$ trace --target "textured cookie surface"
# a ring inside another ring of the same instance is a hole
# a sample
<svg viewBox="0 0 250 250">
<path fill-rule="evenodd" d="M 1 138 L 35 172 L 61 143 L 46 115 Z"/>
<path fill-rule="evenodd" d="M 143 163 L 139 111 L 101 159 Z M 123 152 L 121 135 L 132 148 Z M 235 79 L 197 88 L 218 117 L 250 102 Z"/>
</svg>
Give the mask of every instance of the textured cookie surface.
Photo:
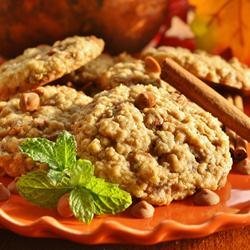
<svg viewBox="0 0 250 250">
<path fill-rule="evenodd" d="M 203 51 L 197 51 L 193 53 L 187 49 L 163 46 L 156 49 L 151 47 L 142 53 L 142 57 L 148 56 L 152 56 L 161 63 L 166 56 L 174 60 L 189 71 L 198 77 L 202 79 L 207 81 L 225 85 L 233 88 L 246 90 L 250 89 L 250 69 L 246 66 L 242 64 L 235 58 L 230 61 L 226 61 L 219 56 L 209 54 Z"/>
<path fill-rule="evenodd" d="M 115 63 L 115 59 L 111 56 L 108 54 L 102 54 L 95 59 L 91 61 L 77 70 L 73 72 L 68 76 L 68 80 L 78 85 L 84 85 L 90 83 L 98 83 L 99 79 L 104 72 L 110 67 L 114 65 Z"/>
<path fill-rule="evenodd" d="M 38 86 L 43 85 L 75 70 L 98 56 L 102 52 L 104 45 L 104 41 L 93 36 L 85 37 L 74 36 L 67 38 L 64 40 L 55 42 L 53 46 L 43 45 L 25 50 L 23 54 L 14 59 L 7 61 L 0 66 L 0 99 L 6 99 L 12 95 L 22 91 L 33 89 Z"/>
<path fill-rule="evenodd" d="M 22 154 L 18 148 L 23 139 L 30 137 L 43 137 L 51 139 L 55 139 L 61 130 L 70 130 L 73 121 L 75 116 L 85 105 L 91 101 L 91 98 L 80 92 L 65 86 L 55 87 L 57 86 L 47 86 L 43 87 L 40 87 L 29 93 L 35 93 L 39 96 L 40 104 L 37 109 L 31 112 L 23 111 L 20 107 L 20 101 L 23 94 L 19 94 L 6 102 L 4 101 L 0 102 L 0 166 L 1 172 L 7 173 L 10 176 L 18 176 L 31 169 L 35 166 L 33 161 Z"/>
<path fill-rule="evenodd" d="M 146 68 L 144 60 L 137 59 L 126 53 L 123 53 L 115 57 L 112 57 L 107 54 L 102 54 L 98 57 L 76 71 L 71 73 L 68 80 L 74 83 L 78 86 L 82 85 L 84 89 L 84 85 L 88 87 L 88 83 L 94 83 L 98 87 L 102 89 L 110 89 L 115 87 L 121 84 L 129 85 L 136 84 L 147 84 L 157 82 L 159 82 L 159 78 L 160 72 L 152 72 Z"/>
<path fill-rule="evenodd" d="M 121 85 L 110 90 L 104 91 L 94 97 L 93 101 L 84 107 L 77 119 L 72 129 L 78 144 L 78 153 L 80 157 L 90 159 L 95 165 L 95 174 L 121 186 L 136 197 L 144 199 L 153 204 L 159 205 L 168 204 L 173 200 L 181 199 L 192 194 L 199 188 L 206 188 L 214 190 L 223 185 L 226 177 L 231 168 L 232 162 L 229 151 L 229 139 L 222 130 L 219 121 L 210 114 L 185 98 L 168 85 L 164 84 L 160 87 L 149 85 L 139 85 L 129 86 Z M 138 96 L 143 93 L 148 93 L 155 98 L 154 106 L 146 108 L 138 108 Z"/>
<path fill-rule="evenodd" d="M 156 82 L 160 81 L 159 76 L 160 72 L 151 72 L 146 69 L 145 63 L 143 60 L 137 59 L 131 59 L 131 60 L 119 62 L 110 67 L 101 77 L 100 80 L 100 84 L 103 89 L 110 89 L 120 85 L 121 84 L 127 85 L 128 86 L 134 84 L 152 84 Z"/>
</svg>

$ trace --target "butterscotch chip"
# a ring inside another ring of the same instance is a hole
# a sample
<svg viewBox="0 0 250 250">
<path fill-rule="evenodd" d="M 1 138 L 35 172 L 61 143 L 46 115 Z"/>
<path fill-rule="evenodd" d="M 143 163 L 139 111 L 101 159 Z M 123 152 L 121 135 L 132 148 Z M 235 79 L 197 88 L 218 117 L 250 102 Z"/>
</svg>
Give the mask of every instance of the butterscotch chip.
<svg viewBox="0 0 250 250">
<path fill-rule="evenodd" d="M 7 61 L 0 65 L 0 99 L 6 99 L 15 94 L 21 91 L 30 90 L 59 78 L 77 69 L 98 56 L 102 52 L 104 45 L 104 41 L 93 36 L 85 37 L 74 36 L 67 38 L 64 40 L 55 42 L 52 46 L 45 45 L 34 48 L 26 49 L 23 54 L 14 59 Z"/>
<path fill-rule="evenodd" d="M 69 202 L 69 193 L 67 193 L 60 197 L 59 201 L 58 199 L 57 207 L 57 211 L 61 217 L 62 216 L 64 218 L 69 218 L 73 216 L 73 213 L 70 207 Z"/>
<path fill-rule="evenodd" d="M 151 108 L 155 106 L 156 102 L 155 98 L 153 94 L 149 92 L 145 92 L 140 94 L 136 97 L 135 102 L 135 106 L 139 108 L 140 109 L 147 108 Z"/>
<path fill-rule="evenodd" d="M 238 89 L 249 90 L 250 88 L 250 70 L 247 66 L 242 64 L 235 58 L 229 61 L 225 61 L 224 59 L 217 55 L 211 55 L 204 51 L 196 51 L 193 53 L 187 49 L 163 46 L 158 48 L 151 48 L 147 50 L 142 53 L 142 58 L 150 56 L 154 57 L 157 61 L 161 64 L 163 60 L 167 57 L 171 58 L 178 63 L 187 70 L 199 78 L 210 82 L 224 85 Z"/>
<path fill-rule="evenodd" d="M 209 206 L 213 205 L 217 205 L 220 201 L 220 197 L 214 192 L 210 190 L 207 189 L 203 189 L 199 191 L 194 195 L 194 199 L 193 200 L 196 205 Z"/>
<path fill-rule="evenodd" d="M 104 91 L 96 95 L 91 102 L 83 108 L 72 128 L 77 141 L 79 157 L 92 160 L 95 167 L 95 174 L 111 182 L 116 183 L 136 197 L 156 205 L 168 204 L 173 200 L 179 200 L 195 193 L 197 189 L 204 188 L 215 190 L 224 184 L 225 177 L 231 169 L 232 161 L 229 151 L 229 139 L 222 130 L 220 122 L 209 113 L 202 109 L 165 83 L 161 86 L 143 85 L 135 85 L 129 86 L 121 85 L 110 90 Z M 135 99 L 142 93 L 150 92 L 155 98 L 155 106 L 139 109 L 135 106 Z"/>
<path fill-rule="evenodd" d="M 153 217 L 155 209 L 154 208 L 152 205 L 145 201 L 141 201 L 131 207 L 130 212 L 133 217 L 140 218 L 149 218 Z"/>
<path fill-rule="evenodd" d="M 20 101 L 19 106 L 20 104 L 20 109 L 25 112 L 30 112 L 34 111 L 38 109 L 40 104 L 40 99 L 38 94 L 34 93 L 22 93 L 20 97 Z"/>
<path fill-rule="evenodd" d="M 145 67 L 147 72 L 150 72 L 161 73 L 161 68 L 159 64 L 153 57 L 149 56 L 146 56 L 144 62 L 145 60 Z"/>
<path fill-rule="evenodd" d="M 35 167 L 43 167 L 41 164 L 35 163 L 29 158 L 20 152 L 19 147 L 20 143 L 26 138 L 42 137 L 54 140 L 62 130 L 70 130 L 72 122 L 74 122 L 75 116 L 84 106 L 92 100 L 92 99 L 81 92 L 78 92 L 74 89 L 64 86 L 46 86 L 44 87 L 40 87 L 30 93 L 28 93 L 39 97 L 40 104 L 34 112 L 25 111 L 20 107 L 20 103 L 23 97 L 23 94 L 19 94 L 6 102 L 4 101 L 0 102 L 0 169 L 3 169 L 6 174 L 13 177 L 19 176 L 24 173 L 31 170 Z"/>
</svg>

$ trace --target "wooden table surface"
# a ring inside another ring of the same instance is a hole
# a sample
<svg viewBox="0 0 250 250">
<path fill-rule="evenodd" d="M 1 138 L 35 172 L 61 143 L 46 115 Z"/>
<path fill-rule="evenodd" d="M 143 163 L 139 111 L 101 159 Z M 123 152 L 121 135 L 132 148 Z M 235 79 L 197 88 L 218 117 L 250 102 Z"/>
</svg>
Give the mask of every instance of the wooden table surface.
<svg viewBox="0 0 250 250">
<path fill-rule="evenodd" d="M 241 250 L 250 250 L 250 226 L 244 227 L 232 229 L 216 233 L 207 237 L 196 239 L 192 239 L 178 241 L 168 242 L 150 246 L 121 245 L 98 245 L 94 246 L 84 245 L 80 245 L 75 243 L 60 239 L 42 239 L 28 238 L 20 236 L 6 230 L 0 230 L 0 250 L 60 250 L 105 250 L 165 250 L 163 249 L 172 250 Z"/>
</svg>

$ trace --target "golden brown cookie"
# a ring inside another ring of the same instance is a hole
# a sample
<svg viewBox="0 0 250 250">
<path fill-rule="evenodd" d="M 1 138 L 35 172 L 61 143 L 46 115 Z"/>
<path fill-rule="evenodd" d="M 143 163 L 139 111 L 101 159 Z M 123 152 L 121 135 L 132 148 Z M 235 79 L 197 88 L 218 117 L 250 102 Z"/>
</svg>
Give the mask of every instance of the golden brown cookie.
<svg viewBox="0 0 250 250">
<path fill-rule="evenodd" d="M 74 36 L 67 38 L 64 40 L 55 42 L 52 46 L 44 45 L 33 48 L 26 49 L 23 54 L 14 59 L 8 61 L 0 65 L 0 99 L 7 99 L 12 95 L 22 91 L 30 90 L 59 78 L 77 69 L 98 56 L 102 52 L 104 45 L 104 41 L 93 36 L 85 37 Z"/>
<path fill-rule="evenodd" d="M 92 84 L 95 84 L 99 88 L 102 84 L 102 78 L 109 69 L 113 66 L 118 63 L 125 63 L 132 62 L 136 61 L 136 59 L 130 55 L 126 53 L 122 53 L 117 56 L 114 57 L 108 54 L 104 53 L 99 56 L 85 65 L 79 68 L 78 70 L 74 71 L 65 77 L 63 80 L 67 82 L 67 81 L 72 83 L 76 86 L 85 88 Z"/>
<path fill-rule="evenodd" d="M 128 58 L 130 59 L 120 61 L 112 66 L 110 67 L 100 76 L 99 83 L 103 90 L 104 89 L 110 89 L 115 87 L 121 84 L 127 85 L 127 86 L 135 84 L 150 84 L 159 83 L 160 79 L 160 67 L 158 72 L 151 68 L 153 67 L 147 67 L 146 61 L 138 59 L 132 58 Z"/>
<path fill-rule="evenodd" d="M 114 65 L 115 63 L 115 58 L 107 54 L 104 53 L 99 56 L 93 60 L 81 67 L 77 70 L 73 72 L 66 76 L 66 80 L 73 83 L 75 85 L 83 87 L 83 88 L 89 84 L 99 84 L 99 80 L 102 74 L 110 67 Z"/>
<path fill-rule="evenodd" d="M 203 188 L 214 190 L 224 185 L 224 181 L 231 168 L 232 160 L 229 151 L 229 140 L 226 134 L 222 131 L 220 122 L 209 113 L 199 107 L 177 92 L 166 83 L 159 87 L 148 85 L 133 85 L 129 86 L 121 85 L 110 90 L 104 91 L 95 96 L 92 102 L 84 107 L 78 117 L 72 129 L 77 141 L 79 156 L 90 160 L 94 163 L 96 175 L 118 184 L 134 196 L 145 200 L 156 205 L 168 204 L 173 200 L 178 200 L 195 193 L 196 189 Z"/>
<path fill-rule="evenodd" d="M 62 130 L 70 130 L 71 125 L 74 121 L 76 115 L 85 105 L 91 101 L 91 98 L 81 92 L 77 92 L 75 89 L 64 86 L 47 86 L 43 87 L 40 87 L 33 91 L 21 94 L 19 94 L 8 101 L 0 101 L 0 169 L 3 169 L 6 174 L 13 177 L 18 176 L 31 169 L 36 165 L 32 160 L 21 153 L 18 147 L 25 138 L 34 137 L 42 137 L 54 140 Z"/>
<path fill-rule="evenodd" d="M 198 77 L 210 84 L 219 84 L 226 88 L 240 89 L 246 94 L 250 89 L 250 70 L 247 66 L 242 64 L 235 58 L 229 61 L 224 60 L 224 59 L 217 55 L 211 55 L 204 51 L 196 51 L 193 53 L 187 49 L 163 46 L 158 48 L 150 48 L 146 50 L 142 53 L 142 58 L 148 56 L 152 56 L 161 63 L 164 59 L 164 58 L 168 57 L 174 60 L 186 69 Z"/>
</svg>

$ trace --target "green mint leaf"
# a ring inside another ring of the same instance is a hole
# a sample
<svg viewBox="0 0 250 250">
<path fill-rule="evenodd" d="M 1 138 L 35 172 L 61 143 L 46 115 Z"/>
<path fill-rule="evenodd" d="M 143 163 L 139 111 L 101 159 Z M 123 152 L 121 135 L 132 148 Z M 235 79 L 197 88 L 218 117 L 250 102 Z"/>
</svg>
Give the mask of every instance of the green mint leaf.
<svg viewBox="0 0 250 250">
<path fill-rule="evenodd" d="M 57 184 L 60 183 L 63 178 L 67 177 L 67 176 L 64 172 L 51 169 L 49 171 L 48 169 L 47 175 L 48 177 L 55 186 Z"/>
<path fill-rule="evenodd" d="M 63 131 L 58 137 L 55 143 L 48 140 L 44 138 L 31 138 L 27 139 L 21 144 L 20 148 L 21 152 L 25 153 L 35 161 L 38 161 L 43 163 L 47 163 L 50 169 L 48 173 L 48 177 L 55 183 L 58 183 L 63 176 L 69 176 L 71 170 L 76 164 L 76 142 L 73 135 L 66 131 Z"/>
<path fill-rule="evenodd" d="M 106 182 L 102 179 L 100 178 L 92 177 L 90 181 L 86 184 L 85 188 L 90 192 L 92 196 L 92 200 L 94 204 L 95 210 L 95 214 L 106 214 L 110 213 L 113 214 L 121 212 L 131 205 L 132 201 L 131 195 L 127 192 L 119 188 L 118 185 Z"/>
<path fill-rule="evenodd" d="M 76 142 L 74 136 L 69 133 L 70 132 L 64 131 L 58 136 L 58 137 L 54 146 L 54 151 L 56 155 L 55 154 L 56 161 L 58 165 L 58 169 L 62 170 L 66 168 L 71 168 L 75 166 L 76 162 Z"/>
<path fill-rule="evenodd" d="M 47 175 L 46 171 L 37 170 L 39 171 L 33 171 L 26 174 L 20 177 L 17 182 L 17 187 L 19 194 L 29 201 L 37 205 L 44 207 L 49 207 L 47 208 L 55 207 L 59 198 L 64 194 L 72 190 L 72 188 L 69 184 L 69 178 L 65 178 L 65 177 L 61 179 L 60 183 L 55 185 Z"/>
<path fill-rule="evenodd" d="M 69 201 L 70 206 L 73 213 L 76 218 L 88 224 L 89 223 L 90 223 L 94 216 L 94 210 L 95 210 L 92 196 L 91 195 L 85 188 L 76 188 L 70 192 Z"/>
<path fill-rule="evenodd" d="M 58 165 L 55 158 L 54 147 L 55 143 L 48 140 L 44 138 L 28 138 L 20 145 L 20 149 L 22 153 L 24 153 L 29 156 L 29 157 L 35 161 L 38 161 L 42 163 L 46 163 L 48 164 L 50 168 L 57 169 Z"/>
<path fill-rule="evenodd" d="M 71 179 L 71 183 L 76 186 L 79 185 L 84 186 L 91 178 L 94 174 L 94 167 L 93 165 L 90 161 L 86 160 L 79 159 L 77 162 L 77 163 L 73 169 L 72 167 Z"/>
</svg>

